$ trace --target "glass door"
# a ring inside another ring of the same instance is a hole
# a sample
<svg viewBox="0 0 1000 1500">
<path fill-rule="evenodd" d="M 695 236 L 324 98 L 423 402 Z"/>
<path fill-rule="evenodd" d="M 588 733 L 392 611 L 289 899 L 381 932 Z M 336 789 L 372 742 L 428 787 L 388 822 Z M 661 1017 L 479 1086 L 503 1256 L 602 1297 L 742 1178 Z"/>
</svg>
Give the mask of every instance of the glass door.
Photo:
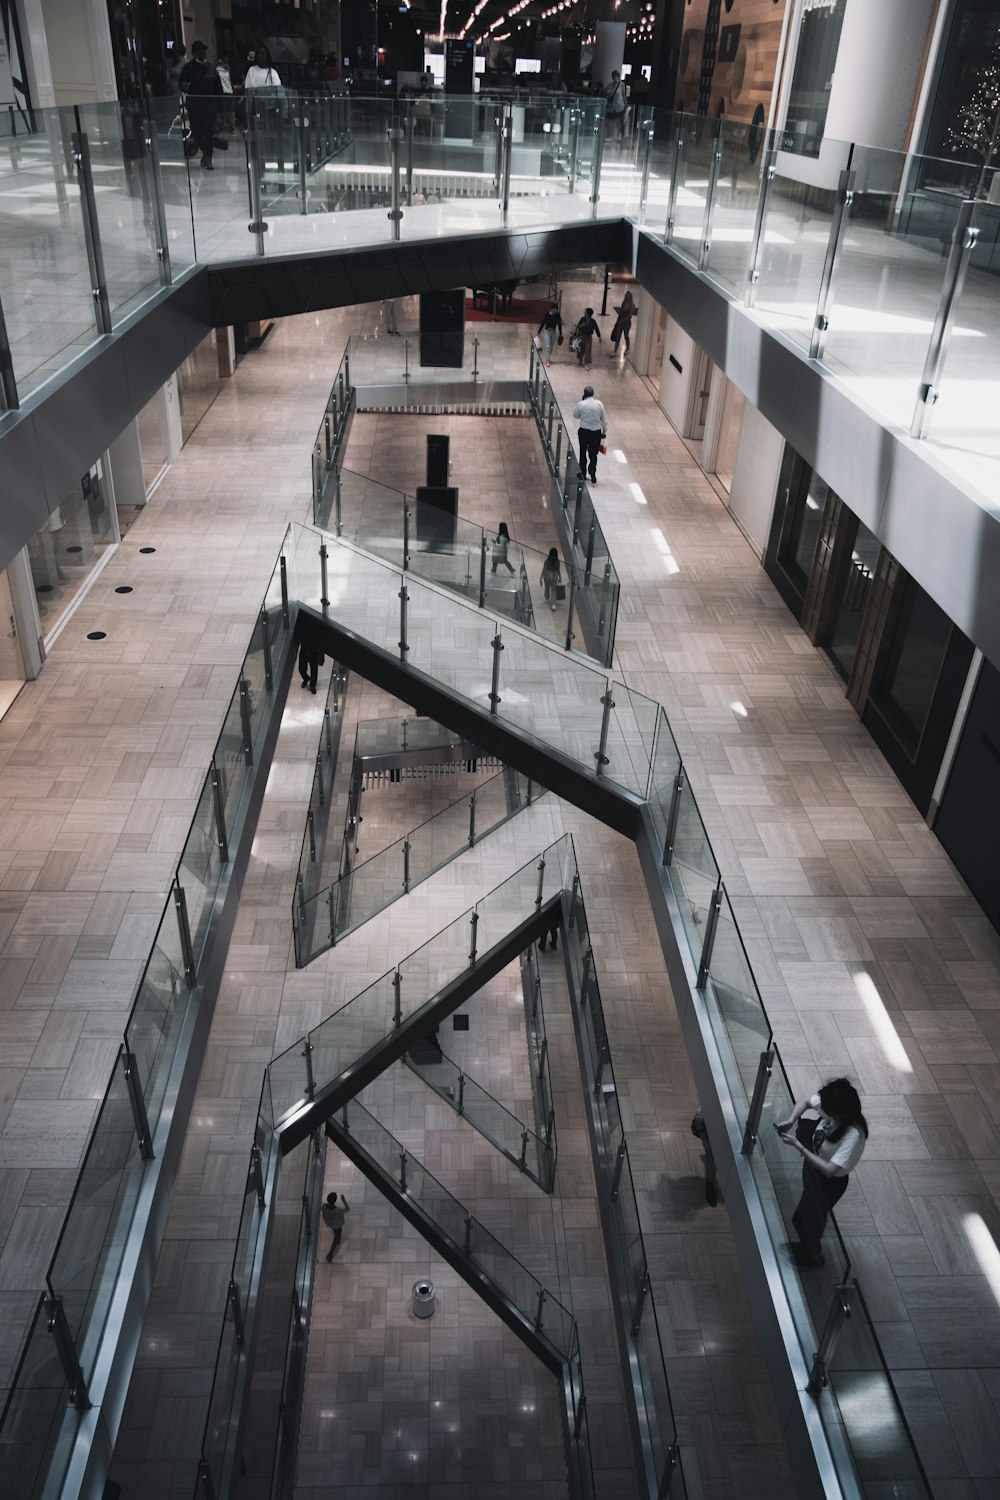
<svg viewBox="0 0 1000 1500">
<path fill-rule="evenodd" d="M 6 569 L 0 573 L 0 720 L 5 715 L 24 684 L 26 677 L 16 624 L 10 585 Z"/>
<path fill-rule="evenodd" d="M 857 651 L 863 620 L 880 551 L 880 542 L 864 525 L 848 514 L 848 524 L 852 524 L 857 530 L 843 564 L 843 577 L 836 581 L 839 597 L 834 615 L 831 634 L 825 648 L 844 680 L 849 680 Z"/>
<path fill-rule="evenodd" d="M 47 522 L 28 542 L 28 552 L 41 627 L 47 643 L 94 574 L 104 557 L 119 539 L 110 486 L 102 462 L 98 462 L 81 480 L 77 486 L 50 515 Z"/>
</svg>

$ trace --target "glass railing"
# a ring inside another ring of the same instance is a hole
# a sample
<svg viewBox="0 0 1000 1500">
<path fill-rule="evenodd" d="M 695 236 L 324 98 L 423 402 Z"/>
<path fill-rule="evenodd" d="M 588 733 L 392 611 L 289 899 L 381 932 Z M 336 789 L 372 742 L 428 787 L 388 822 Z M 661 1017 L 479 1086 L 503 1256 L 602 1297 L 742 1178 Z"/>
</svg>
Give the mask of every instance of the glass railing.
<svg viewBox="0 0 1000 1500">
<path fill-rule="evenodd" d="M 575 866 L 571 840 L 566 835 L 303 1039 L 273 1060 L 265 1072 L 247 1174 L 247 1188 L 235 1242 L 228 1292 L 202 1442 L 196 1495 L 226 1495 L 233 1479 L 239 1451 L 236 1441 L 253 1375 L 249 1357 L 255 1341 L 254 1321 L 261 1315 L 261 1277 L 269 1220 L 277 1205 L 281 1117 L 336 1076 L 353 1049 L 372 1044 L 398 1018 L 411 1015 L 470 964 L 470 942 L 482 952 L 533 915 L 539 898 L 546 900 L 571 884 Z M 475 1268 L 522 1313 L 567 1363 L 568 1425 L 576 1460 L 582 1468 L 581 1496 L 593 1496 L 593 1476 L 576 1325 L 572 1313 L 554 1296 L 411 1155 L 355 1097 L 337 1111 L 336 1121 L 365 1152 L 463 1251 Z M 311 1290 L 308 1236 L 315 1236 L 322 1174 L 315 1165 L 312 1139 L 307 1137 L 295 1150 L 308 1155 L 295 1270 L 295 1289 L 288 1328 L 274 1476 L 287 1490 L 294 1473 L 293 1435 L 302 1383 L 301 1339 Z M 65 1405 L 68 1386 L 55 1380 L 59 1400 Z M 32 1414 L 36 1441 L 43 1441 L 37 1415 Z"/>
<path fill-rule="evenodd" d="M 562 1386 L 566 1400 L 565 1417 L 568 1455 L 573 1463 L 574 1481 L 569 1490 L 576 1500 L 590 1500 L 596 1494 L 577 1327 L 572 1311 L 557 1297 L 407 1149 L 358 1099 L 354 1098 L 336 1115 L 336 1124 L 372 1164 L 374 1182 L 386 1177 L 398 1191 L 416 1203 L 435 1227 L 459 1248 L 471 1271 L 482 1277 L 561 1358 L 566 1371 Z"/>
<path fill-rule="evenodd" d="M 575 622 L 591 654 L 608 666 L 612 665 L 620 592 L 620 582 L 586 480 L 573 447 L 571 431 L 562 414 L 540 356 L 532 346 L 529 358 L 529 398 L 550 470 L 550 509 L 561 514 L 572 557 L 568 570 L 572 591 L 567 632 L 571 637 Z"/>
<path fill-rule="evenodd" d="M 481 525 L 379 482 L 343 464 L 336 412 L 350 409 L 357 397 L 358 357 L 345 355 L 313 452 L 313 521 L 394 564 L 450 589 L 486 609 L 500 611 L 566 649 L 579 651 L 609 665 L 612 660 L 620 585 L 586 486 L 580 485 L 575 461 L 567 466 L 565 479 L 553 474 L 557 506 L 567 518 L 567 531 L 573 538 L 573 562 L 561 561 L 560 582 L 547 588 L 543 573 L 547 552 L 511 538 L 505 549 Z M 559 468 L 561 439 L 552 447 L 552 416 L 555 402 L 546 400 L 547 423 L 539 418 L 538 428 L 550 462 Z M 527 409 L 538 409 L 527 384 L 519 381 Z"/>
<path fill-rule="evenodd" d="M 467 1069 L 446 1056 L 435 1041 L 424 1050 L 430 1055 L 418 1057 L 412 1049 L 404 1055 L 404 1063 L 476 1130 L 546 1192 L 553 1192 L 557 1151 L 554 1103 L 540 984 L 533 947 L 521 958 L 533 1100 L 537 1130 L 526 1124 L 470 1075 Z"/>
<path fill-rule="evenodd" d="M 491 414 L 499 406 L 508 415 L 527 415 L 527 395 L 523 388 L 525 342 L 531 326 L 502 319 L 506 306 L 499 285 L 470 287 L 466 291 L 467 308 L 461 367 L 422 364 L 419 330 L 406 327 L 399 328 L 395 337 L 386 335 L 383 329 L 352 336 L 349 342 L 352 375 L 356 385 L 364 388 L 361 398 L 365 410 L 397 410 L 403 407 L 446 404 L 450 410 Z M 511 281 L 503 289 L 510 292 L 518 283 Z M 397 323 L 405 322 L 401 311 L 397 308 Z M 468 311 L 469 300 L 474 304 L 471 318 Z"/>
<path fill-rule="evenodd" d="M 189 135 L 190 115 L 179 99 L 39 109 L 0 125 L 8 171 L 0 170 L 7 278 L 1 307 L 12 354 L 2 389 L 10 408 L 195 263 L 448 234 L 501 225 L 550 227 L 596 214 L 633 217 L 760 318 L 834 371 L 890 421 L 923 436 L 930 428 L 958 452 L 997 456 L 988 374 L 1000 365 L 995 264 L 998 233 L 993 168 L 763 128 L 756 124 L 643 109 L 633 136 L 606 140 L 602 101 L 538 98 L 529 103 L 438 95 L 412 100 L 259 91 L 246 101 L 220 102 L 211 171 L 204 167 Z"/>
<path fill-rule="evenodd" d="M 575 980 L 573 1000 L 593 1120 L 600 1138 L 597 1154 L 602 1176 L 600 1188 L 611 1226 L 618 1285 L 625 1297 L 620 1313 L 627 1334 L 637 1405 L 643 1411 L 649 1493 L 683 1497 L 687 1493 L 680 1455 L 677 1429 L 647 1258 L 625 1127 L 623 1120 L 579 873 L 574 869 L 574 878 L 564 897 L 566 916 L 563 926 L 563 941 Z"/>
<path fill-rule="evenodd" d="M 0 1451 L 13 1468 L 36 1465 L 36 1477 L 16 1492 L 26 1498 L 57 1482 L 56 1466 L 67 1460 L 75 1423 L 67 1414 L 66 1385 L 52 1378 L 56 1370 L 75 1363 L 80 1370 L 77 1385 L 85 1401 L 114 1297 L 119 1291 L 123 1260 L 145 1179 L 162 1149 L 173 1111 L 163 1112 L 170 1076 L 176 1066 L 190 1006 L 196 1004 L 220 889 L 230 863 L 229 841 L 236 836 L 273 699 L 273 685 L 290 647 L 289 617 L 282 598 L 280 564 L 276 563 L 200 794 L 151 951 L 144 968 L 47 1274 L 47 1317 L 32 1324 L 0 1421 Z M 29 1459 L 22 1450 L 27 1441 L 35 1450 Z"/>
<path fill-rule="evenodd" d="M 551 748 L 642 798 L 646 795 L 657 705 L 580 657 L 510 623 L 504 623 L 409 572 L 404 574 L 376 557 L 315 528 L 296 525 L 287 560 L 290 584 L 300 601 L 408 665 L 431 676 L 467 702 L 492 713 Z"/>
<path fill-rule="evenodd" d="M 864 1303 L 836 1217 L 830 1213 L 822 1238 L 820 1263 L 803 1274 L 786 1249 L 799 1238 L 794 1218 L 803 1189 L 801 1157 L 784 1143 L 774 1126 L 790 1117 L 795 1099 L 733 907 L 713 852 L 711 842 L 666 717 L 661 708 L 653 751 L 648 808 L 708 1019 L 738 1121 L 775 1260 L 803 1354 L 814 1367 L 813 1391 L 835 1461 L 869 1495 L 878 1495 L 881 1482 L 897 1481 L 916 1500 L 931 1494 L 876 1331 L 865 1313 L 857 1319 L 860 1331 L 848 1354 L 834 1335 Z M 821 1358 L 829 1336 L 835 1362 L 845 1358 L 840 1388 L 824 1361 L 817 1375 L 814 1359 Z M 862 1391 L 881 1425 L 872 1427 L 858 1401 Z M 844 1391 L 846 1409 L 838 1408 L 837 1389 Z"/>
<path fill-rule="evenodd" d="M 351 352 L 349 346 L 342 357 L 333 381 L 312 451 L 312 513 L 314 522 L 329 529 L 337 530 L 339 473 L 342 465 L 342 457 L 351 417 L 355 407 L 355 394 L 352 382 Z"/>
<path fill-rule="evenodd" d="M 505 768 L 379 852 L 343 871 L 338 880 L 312 895 L 296 892 L 292 910 L 297 966 L 302 967 L 457 856 L 503 824 L 533 798 L 531 783 L 521 774 Z M 534 800 L 541 794 L 536 785 Z"/>
<path fill-rule="evenodd" d="M 355 1060 L 428 1005 L 445 986 L 468 971 L 480 957 L 505 939 L 537 910 L 538 902 L 564 887 L 563 876 L 572 858 L 572 846 L 566 835 L 425 943 L 393 970 L 388 971 L 322 1023 L 273 1059 L 269 1069 L 276 1120 L 282 1120 L 312 1098 L 316 1089 L 328 1086 Z"/>
<path fill-rule="evenodd" d="M 348 678 L 347 670 L 334 663 L 324 704 L 303 835 L 296 872 L 293 912 L 301 913 L 315 897 L 321 885 L 329 834 L 329 809 L 340 752 L 340 720 Z M 307 934 L 301 933 L 301 939 L 306 947 L 310 944 Z M 295 928 L 296 946 L 300 940 L 300 930 Z"/>
</svg>

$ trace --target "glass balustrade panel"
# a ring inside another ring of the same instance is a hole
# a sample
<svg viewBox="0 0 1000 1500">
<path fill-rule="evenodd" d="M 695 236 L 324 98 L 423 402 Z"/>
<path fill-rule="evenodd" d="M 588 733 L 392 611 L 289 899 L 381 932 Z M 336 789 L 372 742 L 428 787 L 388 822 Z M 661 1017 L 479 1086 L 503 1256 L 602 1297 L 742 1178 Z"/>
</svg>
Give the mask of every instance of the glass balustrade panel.
<svg viewBox="0 0 1000 1500">
<path fill-rule="evenodd" d="M 90 1370 L 113 1297 L 144 1171 L 126 1079 L 120 1061 L 116 1058 L 48 1273 L 50 1284 L 63 1300 L 66 1318 L 86 1375 Z"/>
<path fill-rule="evenodd" d="M 135 1057 L 150 1130 L 155 1133 L 191 992 L 187 986 L 176 911 L 172 895 L 166 906 L 126 1030 L 126 1044 Z"/>
<path fill-rule="evenodd" d="M 681 790 L 678 804 L 673 858 L 669 866 L 669 878 L 676 894 L 693 959 L 697 966 L 700 960 L 713 892 L 719 881 L 719 872 L 694 794 L 685 779 Z"/>
<path fill-rule="evenodd" d="M 48 1328 L 49 1316 L 44 1298 L 38 1304 L 27 1332 L 26 1342 L 0 1417 L 0 1457 L 3 1463 L 5 1493 L 20 1500 L 41 1500 L 65 1475 L 72 1452 L 76 1426 L 75 1413 L 69 1403 L 70 1394 L 54 1338 Z"/>
<path fill-rule="evenodd" d="M 159 289 L 161 282 L 157 238 L 156 179 L 146 143 L 147 126 L 141 104 L 115 102 L 78 105 L 80 125 L 87 138 L 93 177 L 98 232 L 101 245 L 109 305 L 115 325 Z"/>
<path fill-rule="evenodd" d="M 852 149 L 853 197 L 848 208 L 823 359 L 865 406 L 879 411 L 901 426 L 909 426 L 943 291 L 947 259 L 961 212 L 961 194 L 936 194 L 925 184 L 949 164 L 936 164 L 930 159 L 857 145 Z M 959 318 L 952 332 L 947 370 L 952 380 L 960 379 L 953 354 L 989 341 L 997 319 L 991 315 L 993 288 L 977 273 L 988 300 L 969 298 L 974 320 Z M 969 186 L 974 174 L 966 167 Z M 975 401 L 974 384 L 967 393 Z"/>
<path fill-rule="evenodd" d="M 7 130 L 5 144 L 8 170 L 0 173 L 0 209 L 5 227 L 4 246 L 3 310 L 15 379 L 21 400 L 96 340 L 95 306 L 84 225 L 84 207 L 75 160 L 73 138 L 78 126 L 72 108 L 34 111 L 35 131 L 14 137 Z"/>
<path fill-rule="evenodd" d="M 728 894 L 724 888 L 709 967 L 713 986 L 705 991 L 706 1005 L 738 1114 L 744 1120 L 752 1098 L 761 1055 L 769 1047 L 772 1032 Z"/>
<path fill-rule="evenodd" d="M 759 272 L 755 305 L 757 313 L 769 324 L 783 332 L 801 348 L 810 348 L 842 171 L 847 168 L 850 148 L 843 143 L 831 142 L 817 180 L 818 165 L 812 160 L 779 149 L 764 222 L 758 264 Z"/>
<path fill-rule="evenodd" d="M 671 244 L 674 250 L 696 265 L 704 236 L 705 221 L 713 159 L 717 144 L 717 122 L 693 116 L 683 116 L 683 144 L 674 209 L 674 224 Z"/>
<path fill-rule="evenodd" d="M 755 227 L 764 173 L 767 169 L 770 148 L 776 136 L 761 126 L 723 119 L 720 123 L 720 165 L 714 201 L 707 272 L 740 300 L 746 297 Z"/>
<path fill-rule="evenodd" d="M 996 203 L 1000 201 L 1000 170 L 982 173 L 977 196 L 967 169 L 946 191 L 945 167 L 955 168 L 955 163 L 923 163 L 922 192 L 913 184 L 913 233 L 921 233 L 923 279 L 919 287 L 921 323 L 926 315 L 929 288 L 926 264 L 936 248 L 942 257 L 950 250 L 955 233 L 953 225 L 960 212 L 960 197 L 978 198 L 970 217 L 969 232 L 977 231 L 948 343 L 946 359 L 929 422 L 929 441 L 961 469 L 959 473 L 984 493 L 993 489 L 1000 444 L 995 417 L 997 382 L 1000 359 L 996 277 L 998 233 Z"/>
</svg>

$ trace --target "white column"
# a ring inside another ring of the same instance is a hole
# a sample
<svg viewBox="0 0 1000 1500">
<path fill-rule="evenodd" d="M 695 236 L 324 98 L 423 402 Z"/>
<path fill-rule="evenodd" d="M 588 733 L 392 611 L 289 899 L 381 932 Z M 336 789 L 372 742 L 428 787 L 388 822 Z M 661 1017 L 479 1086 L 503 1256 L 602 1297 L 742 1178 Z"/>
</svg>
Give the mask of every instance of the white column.
<svg viewBox="0 0 1000 1500">
<path fill-rule="evenodd" d="M 613 71 L 621 72 L 623 63 L 626 29 L 625 21 L 598 21 L 596 27 L 596 40 L 594 46 L 591 74 L 592 81 L 601 81 L 606 87 L 611 81 L 611 75 Z"/>
<path fill-rule="evenodd" d="M 56 102 L 49 59 L 48 45 L 42 9 L 42 0 L 18 0 L 22 42 L 24 48 L 28 87 L 32 103 L 37 108 L 51 108 Z"/>
<path fill-rule="evenodd" d="M 33 101 L 41 107 L 110 101 L 118 97 L 107 5 L 104 0 L 21 0 L 21 14 L 24 24 L 23 40 L 28 57 L 29 82 L 33 88 Z"/>
</svg>

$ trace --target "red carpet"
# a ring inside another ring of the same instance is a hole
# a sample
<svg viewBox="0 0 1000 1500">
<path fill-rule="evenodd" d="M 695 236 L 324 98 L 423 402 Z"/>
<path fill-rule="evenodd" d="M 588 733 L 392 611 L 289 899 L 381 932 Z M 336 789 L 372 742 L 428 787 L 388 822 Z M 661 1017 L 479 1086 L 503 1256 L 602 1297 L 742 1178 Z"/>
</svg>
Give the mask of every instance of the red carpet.
<svg viewBox="0 0 1000 1500">
<path fill-rule="evenodd" d="M 465 304 L 465 322 L 483 322 L 528 323 L 537 327 L 550 305 L 546 299 L 529 300 L 514 298 L 508 308 L 504 311 L 498 296 L 495 319 L 492 311 L 474 308 L 472 298 L 467 298 Z"/>
</svg>

